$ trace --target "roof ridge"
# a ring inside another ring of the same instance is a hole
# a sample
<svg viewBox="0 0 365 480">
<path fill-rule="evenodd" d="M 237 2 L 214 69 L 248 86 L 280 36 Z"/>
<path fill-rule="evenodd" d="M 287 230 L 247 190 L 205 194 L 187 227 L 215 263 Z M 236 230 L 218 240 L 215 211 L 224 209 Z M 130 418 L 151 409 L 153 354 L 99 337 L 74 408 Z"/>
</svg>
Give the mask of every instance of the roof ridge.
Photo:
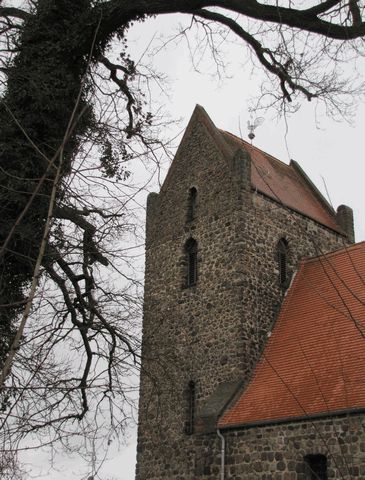
<svg viewBox="0 0 365 480">
<path fill-rule="evenodd" d="M 236 148 L 240 148 L 250 154 L 252 162 L 256 169 L 252 174 L 251 182 L 255 189 L 273 199 L 297 212 L 301 213 L 341 235 L 346 235 L 338 222 L 335 209 L 330 205 L 324 196 L 296 161 L 291 158 L 290 163 L 286 163 L 270 154 L 233 134 L 225 130 L 219 130 L 228 143 Z M 295 195 L 295 192 L 302 192 L 304 197 L 300 200 L 301 196 Z"/>
</svg>

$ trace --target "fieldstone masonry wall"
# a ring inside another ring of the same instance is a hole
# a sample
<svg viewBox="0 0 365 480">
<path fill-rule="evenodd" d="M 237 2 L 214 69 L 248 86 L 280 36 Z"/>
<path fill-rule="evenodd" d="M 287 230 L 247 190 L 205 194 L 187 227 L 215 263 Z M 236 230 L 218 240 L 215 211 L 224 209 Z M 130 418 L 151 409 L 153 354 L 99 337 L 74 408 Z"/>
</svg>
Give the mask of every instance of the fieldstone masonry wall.
<svg viewBox="0 0 365 480">
<path fill-rule="evenodd" d="M 305 480 L 310 479 L 304 457 L 309 454 L 322 454 L 327 457 L 328 467 L 328 480 L 336 479 L 349 480 L 361 479 L 365 478 L 365 419 L 363 415 L 350 415 L 329 418 L 317 419 L 267 426 L 258 426 L 229 432 L 226 436 L 225 478 L 232 480 Z M 205 477 L 210 480 L 218 476 Z"/>
<path fill-rule="evenodd" d="M 226 146 L 218 139 L 214 126 L 197 112 L 193 117 L 160 194 L 151 194 L 148 200 L 146 254 L 145 297 L 139 419 L 139 434 L 137 458 L 137 480 L 218 478 L 220 445 L 215 433 L 204 432 L 204 423 L 199 422 L 199 417 L 219 387 L 226 383 L 247 381 L 265 343 L 276 317 L 284 293 L 279 284 L 276 245 L 280 238 L 285 237 L 289 246 L 289 268 L 293 273 L 300 259 L 342 247 L 347 240 L 342 236 L 258 193 L 251 190 L 250 157 L 242 150 L 227 158 Z M 288 480 L 301 478 L 293 465 L 298 460 L 276 460 L 281 452 L 279 430 L 287 432 L 294 446 L 294 431 L 298 432 L 300 448 L 292 450 L 299 457 L 310 444 L 312 433 L 302 425 L 255 429 L 229 434 L 227 465 L 228 478 L 283 479 Z M 186 257 L 183 246 L 190 237 L 198 241 L 198 281 L 195 287 L 186 288 Z M 195 413 L 196 427 L 202 425 L 200 434 L 186 435 L 184 428 L 188 414 L 187 384 L 192 380 L 196 383 Z M 195 220 L 187 222 L 188 192 L 193 185 L 197 190 L 197 210 Z M 272 469 L 284 465 L 279 477 Z M 325 431 L 329 424 L 324 421 L 321 428 Z"/>
</svg>

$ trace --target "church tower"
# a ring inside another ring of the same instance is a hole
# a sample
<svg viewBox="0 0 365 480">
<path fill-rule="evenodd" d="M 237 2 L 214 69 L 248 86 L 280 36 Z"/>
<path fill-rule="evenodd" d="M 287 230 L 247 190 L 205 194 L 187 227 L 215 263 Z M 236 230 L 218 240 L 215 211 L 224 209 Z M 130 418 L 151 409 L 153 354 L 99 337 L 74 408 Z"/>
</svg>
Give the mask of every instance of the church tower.
<svg viewBox="0 0 365 480">
<path fill-rule="evenodd" d="M 137 462 L 137 480 L 185 480 L 218 478 L 219 464 L 213 455 L 219 448 L 216 425 L 218 418 L 247 382 L 271 331 L 287 288 L 300 259 L 337 249 L 353 241 L 352 210 L 342 205 L 335 213 L 295 161 L 287 165 L 233 135 L 216 128 L 202 107 L 197 105 L 160 193 L 149 194 L 147 208 L 145 289 Z"/>
</svg>

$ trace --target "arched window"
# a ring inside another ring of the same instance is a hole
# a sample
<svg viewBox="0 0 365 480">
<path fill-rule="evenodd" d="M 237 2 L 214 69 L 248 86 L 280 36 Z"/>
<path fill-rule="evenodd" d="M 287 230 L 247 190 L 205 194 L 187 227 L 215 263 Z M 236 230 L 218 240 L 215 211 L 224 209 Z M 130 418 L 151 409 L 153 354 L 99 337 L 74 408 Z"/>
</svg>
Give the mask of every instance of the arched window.
<svg viewBox="0 0 365 480">
<path fill-rule="evenodd" d="M 288 283 L 288 271 L 287 267 L 288 257 L 288 243 L 285 238 L 281 238 L 277 245 L 277 256 L 279 275 L 279 283 L 281 287 L 286 287 Z"/>
<path fill-rule="evenodd" d="M 191 380 L 188 384 L 187 393 L 187 419 L 185 423 L 185 432 L 188 436 L 194 433 L 195 410 L 195 382 Z"/>
<path fill-rule="evenodd" d="M 306 480 L 327 480 L 327 456 L 320 454 L 311 454 L 304 457 L 306 468 Z"/>
<path fill-rule="evenodd" d="M 186 286 L 189 287 L 195 285 L 197 282 L 197 241 L 192 238 L 187 240 L 185 247 L 185 251 L 187 258 L 187 265 Z"/>
<path fill-rule="evenodd" d="M 197 197 L 197 190 L 195 187 L 191 187 L 189 191 L 188 204 L 187 216 L 187 220 L 188 222 L 193 221 L 196 215 Z"/>
</svg>

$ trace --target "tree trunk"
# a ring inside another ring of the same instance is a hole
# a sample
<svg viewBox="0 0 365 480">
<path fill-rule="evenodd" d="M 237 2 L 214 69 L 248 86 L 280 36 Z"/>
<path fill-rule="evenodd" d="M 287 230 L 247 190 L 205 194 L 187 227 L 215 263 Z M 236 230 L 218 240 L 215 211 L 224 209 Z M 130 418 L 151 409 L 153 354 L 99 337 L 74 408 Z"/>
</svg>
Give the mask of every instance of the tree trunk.
<svg viewBox="0 0 365 480">
<path fill-rule="evenodd" d="M 1 194 L 0 243 L 7 246 L 2 249 L 0 261 L 0 320 L 1 328 L 8 333 L 0 342 L 0 359 L 6 352 L 10 341 L 12 320 L 23 307 L 25 289 L 32 275 L 42 236 L 52 184 L 59 159 L 57 153 L 61 146 L 74 110 L 75 125 L 63 148 L 63 178 L 68 175 L 81 136 L 94 124 L 92 110 L 86 99 L 90 86 L 85 78 L 98 19 L 94 19 L 94 26 L 90 21 L 90 2 L 86 0 L 59 0 L 55 1 L 41 0 L 38 4 L 37 12 L 25 22 L 19 41 L 19 51 L 9 73 L 7 90 L 0 108 L 0 176 Z M 58 198 L 62 197 L 62 180 L 59 185 Z"/>
</svg>

